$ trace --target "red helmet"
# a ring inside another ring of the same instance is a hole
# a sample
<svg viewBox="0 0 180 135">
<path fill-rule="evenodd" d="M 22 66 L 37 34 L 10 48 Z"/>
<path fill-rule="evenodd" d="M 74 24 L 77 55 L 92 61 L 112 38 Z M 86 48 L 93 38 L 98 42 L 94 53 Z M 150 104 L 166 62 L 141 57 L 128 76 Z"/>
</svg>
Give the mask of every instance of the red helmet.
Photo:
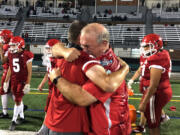
<svg viewBox="0 0 180 135">
<path fill-rule="evenodd" d="M 10 49 L 12 53 L 16 53 L 19 49 L 21 49 L 25 48 L 25 43 L 24 39 L 18 36 L 14 36 L 16 37 L 12 37 L 9 43 Z"/>
<path fill-rule="evenodd" d="M 9 45 L 8 44 L 4 44 L 3 47 L 4 52 L 8 51 Z"/>
<path fill-rule="evenodd" d="M 161 37 L 159 35 L 155 34 L 149 34 L 147 35 L 143 38 L 141 43 L 140 46 L 140 52 L 142 56 L 147 57 L 152 55 L 159 51 L 161 49 L 163 49 L 163 41 Z M 149 49 L 147 50 L 144 49 L 144 47 L 149 47 Z"/>
<path fill-rule="evenodd" d="M 5 29 L 1 31 L 0 34 L 0 42 L 4 44 L 8 44 L 10 40 L 13 36 L 13 33 L 9 30 Z"/>
<path fill-rule="evenodd" d="M 45 46 L 44 56 L 45 55 L 49 57 L 52 57 L 52 53 L 50 48 L 56 44 L 56 43 L 60 43 L 60 41 L 56 39 L 52 39 L 48 40 Z"/>
<path fill-rule="evenodd" d="M 57 43 L 60 42 L 58 39 L 51 39 L 47 41 L 45 47 L 51 47 Z"/>
</svg>

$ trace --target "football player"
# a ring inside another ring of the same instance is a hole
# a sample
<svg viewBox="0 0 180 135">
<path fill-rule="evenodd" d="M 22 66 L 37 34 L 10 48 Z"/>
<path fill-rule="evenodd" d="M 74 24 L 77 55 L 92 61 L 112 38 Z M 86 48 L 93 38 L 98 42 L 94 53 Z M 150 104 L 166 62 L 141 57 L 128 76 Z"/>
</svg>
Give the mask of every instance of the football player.
<svg viewBox="0 0 180 135">
<path fill-rule="evenodd" d="M 48 79 L 49 93 L 46 101 L 46 105 L 44 110 L 45 110 L 46 113 L 48 109 L 48 108 L 52 93 L 53 84 L 50 80 L 48 76 L 49 73 L 52 69 L 53 68 L 55 67 L 56 60 L 53 56 L 52 58 L 52 46 L 53 46 L 58 43 L 60 43 L 60 41 L 56 39 L 50 39 L 50 41 L 49 39 L 44 47 L 44 53 L 42 58 L 43 62 L 42 64 L 47 67 L 47 71 L 43 79 L 39 85 L 38 88 L 38 90 L 42 91 L 44 86 L 44 85 L 47 81 Z M 42 125 L 39 131 L 37 132 L 41 132 L 42 128 L 43 130 L 43 125 Z"/>
<path fill-rule="evenodd" d="M 0 118 L 8 118 L 9 116 L 7 111 L 8 107 L 8 96 L 9 96 L 13 97 L 12 96 L 10 92 L 10 91 L 9 87 L 7 92 L 6 93 L 3 89 L 3 86 L 7 73 L 9 65 L 8 62 L 7 57 L 3 56 L 6 54 L 4 53 L 7 53 L 9 46 L 8 44 L 11 38 L 12 36 L 13 38 L 13 33 L 9 30 L 5 29 L 0 32 L 0 52 L 3 70 L 2 78 L 1 79 L 1 83 L 0 92 L 2 104 L 2 113 L 0 113 Z"/>
<path fill-rule="evenodd" d="M 7 55 L 9 62 L 9 67 L 8 71 L 4 84 L 4 91 L 7 91 L 8 85 L 8 80 L 11 79 L 11 91 L 14 97 L 15 97 L 14 101 L 15 101 L 13 116 L 11 126 L 10 124 L 9 130 L 13 131 L 16 127 L 16 124 L 20 124 L 25 121 L 24 116 L 23 108 L 24 106 L 22 100 L 24 94 L 28 94 L 30 91 L 30 84 L 32 72 L 32 61 L 34 56 L 32 52 L 24 50 L 25 48 L 25 43 L 24 39 L 18 36 L 15 36 L 10 39 L 9 46 L 10 46 L 9 51 Z M 18 120 L 17 121 L 18 115 L 20 115 L 20 119 Z"/>
<path fill-rule="evenodd" d="M 142 66 L 142 76 L 141 80 L 142 82 L 143 96 L 141 102 L 139 106 L 139 110 L 144 113 L 147 120 L 147 123 L 150 130 L 150 135 L 160 135 L 160 131 L 161 115 L 163 107 L 169 102 L 172 96 L 172 91 L 169 78 L 170 78 L 171 66 L 171 60 L 168 51 L 164 50 L 163 47 L 163 43 L 162 39 L 159 35 L 155 34 L 148 34 L 143 38 L 141 43 L 140 45 L 141 55 L 145 58 L 146 58 Z"/>
<path fill-rule="evenodd" d="M 44 48 L 44 56 L 42 57 L 43 61 L 43 66 L 44 64 L 47 68 L 47 71 L 43 79 L 39 85 L 38 88 L 41 92 L 43 88 L 43 87 L 47 80 L 48 80 L 49 90 L 49 92 L 46 103 L 45 112 L 47 112 L 48 107 L 51 96 L 52 91 L 52 87 L 51 89 L 52 85 L 53 85 L 48 77 L 49 72 L 50 72 L 55 65 L 56 61 L 57 60 L 53 57 L 52 56 L 52 52 L 51 50 L 52 46 L 56 44 L 56 43 L 60 43 L 60 41 L 56 39 L 52 39 L 48 40 Z"/>
<path fill-rule="evenodd" d="M 140 93 L 144 94 L 142 93 L 146 92 L 143 90 L 142 79 L 141 79 L 143 75 L 142 72 L 142 68 L 143 70 L 144 63 L 146 59 L 147 58 L 142 55 L 144 54 L 140 55 L 140 66 L 137 71 L 136 71 L 132 77 L 128 82 L 128 89 L 131 89 L 132 87 L 132 85 L 137 78 L 139 78 L 140 83 L 139 88 Z M 141 112 L 141 115 L 139 124 L 135 129 L 134 128 L 132 132 L 135 133 L 146 132 L 145 128 L 146 120 L 146 119 L 143 112 Z M 168 115 L 167 116 L 163 110 L 162 109 L 161 121 L 164 122 L 168 121 L 170 119 Z"/>
</svg>

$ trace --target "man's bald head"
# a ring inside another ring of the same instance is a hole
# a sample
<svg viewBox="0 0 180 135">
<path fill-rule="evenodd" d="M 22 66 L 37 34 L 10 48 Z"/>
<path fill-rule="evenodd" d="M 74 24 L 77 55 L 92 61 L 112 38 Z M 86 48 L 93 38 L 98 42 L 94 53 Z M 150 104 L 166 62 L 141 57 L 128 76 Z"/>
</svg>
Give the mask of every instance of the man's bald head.
<svg viewBox="0 0 180 135">
<path fill-rule="evenodd" d="M 110 42 L 109 41 L 110 36 L 108 31 L 105 27 L 104 25 L 97 23 L 91 23 L 87 25 L 82 29 L 81 33 L 82 35 L 85 34 L 91 36 L 95 36 L 95 37 L 97 41 L 97 43 L 100 43 L 104 41 Z"/>
</svg>

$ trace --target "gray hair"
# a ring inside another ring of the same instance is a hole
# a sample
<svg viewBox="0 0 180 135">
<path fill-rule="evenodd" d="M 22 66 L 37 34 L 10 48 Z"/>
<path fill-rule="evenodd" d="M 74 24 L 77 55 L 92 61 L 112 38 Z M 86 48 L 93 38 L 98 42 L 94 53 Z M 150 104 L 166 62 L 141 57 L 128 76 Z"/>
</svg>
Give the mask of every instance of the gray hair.
<svg viewBox="0 0 180 135">
<path fill-rule="evenodd" d="M 105 41 L 109 42 L 110 36 L 109 37 L 109 32 L 107 31 L 102 31 L 104 32 L 100 33 L 99 34 L 97 37 L 97 43 L 103 43 L 101 42 Z"/>
<path fill-rule="evenodd" d="M 109 42 L 110 36 L 109 32 L 108 31 L 105 27 L 104 25 L 97 23 L 93 23 L 89 24 L 83 28 L 81 32 L 84 33 L 94 35 L 96 38 L 97 43 L 103 43 L 101 42 L 105 41 Z"/>
</svg>

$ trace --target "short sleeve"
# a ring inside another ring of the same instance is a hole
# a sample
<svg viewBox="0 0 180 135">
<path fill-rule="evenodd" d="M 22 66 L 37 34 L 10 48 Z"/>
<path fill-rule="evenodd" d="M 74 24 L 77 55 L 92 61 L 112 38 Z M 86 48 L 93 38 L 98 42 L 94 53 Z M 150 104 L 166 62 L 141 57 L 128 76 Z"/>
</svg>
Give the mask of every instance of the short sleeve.
<svg viewBox="0 0 180 135">
<path fill-rule="evenodd" d="M 100 102 L 104 103 L 112 94 L 113 93 L 105 92 L 100 88 L 93 83 L 92 81 L 88 80 L 82 87 L 82 88 L 98 99 Z"/>
</svg>

